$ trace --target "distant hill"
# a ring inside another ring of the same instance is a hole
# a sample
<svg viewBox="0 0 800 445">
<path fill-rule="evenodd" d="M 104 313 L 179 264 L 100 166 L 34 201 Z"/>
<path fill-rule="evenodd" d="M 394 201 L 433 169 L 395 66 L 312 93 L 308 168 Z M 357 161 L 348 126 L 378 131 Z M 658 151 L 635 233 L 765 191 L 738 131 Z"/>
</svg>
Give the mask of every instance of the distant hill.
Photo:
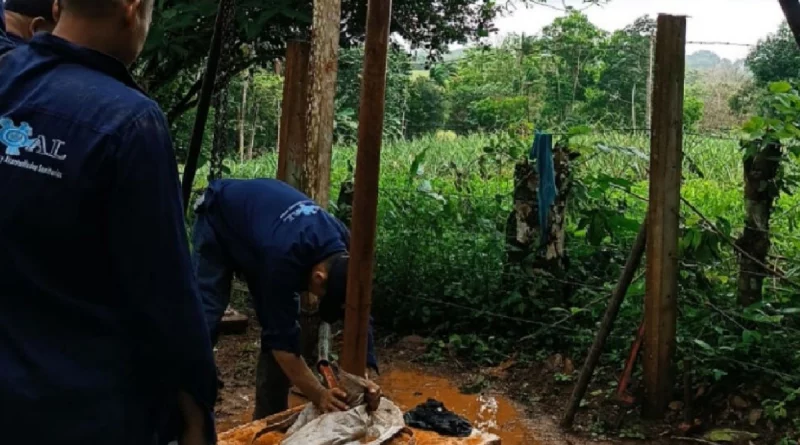
<svg viewBox="0 0 800 445">
<path fill-rule="evenodd" d="M 700 50 L 687 55 L 686 60 L 686 66 L 687 70 L 703 71 L 715 69 L 722 69 L 736 71 L 746 71 L 744 60 L 741 59 L 732 61 L 729 59 L 721 57 L 713 51 L 707 50 Z M 421 49 L 412 51 L 412 64 L 414 69 L 421 70 L 425 69 L 429 52 Z M 461 48 L 452 51 L 442 56 L 442 61 L 447 62 L 453 61 L 462 58 L 469 48 Z"/>
<path fill-rule="evenodd" d="M 426 65 L 429 53 L 428 51 L 420 49 L 421 50 L 412 50 L 411 53 L 413 58 L 412 63 L 415 69 L 422 69 Z M 470 48 L 461 48 L 459 49 L 452 50 L 442 56 L 442 61 L 447 62 L 453 61 L 463 57 L 465 52 Z"/>
<path fill-rule="evenodd" d="M 745 69 L 743 60 L 737 60 L 733 61 L 721 57 L 713 51 L 705 50 L 700 50 L 688 55 L 686 59 L 687 65 L 687 69 L 700 71 L 714 69 L 726 69 L 743 70 Z"/>
</svg>

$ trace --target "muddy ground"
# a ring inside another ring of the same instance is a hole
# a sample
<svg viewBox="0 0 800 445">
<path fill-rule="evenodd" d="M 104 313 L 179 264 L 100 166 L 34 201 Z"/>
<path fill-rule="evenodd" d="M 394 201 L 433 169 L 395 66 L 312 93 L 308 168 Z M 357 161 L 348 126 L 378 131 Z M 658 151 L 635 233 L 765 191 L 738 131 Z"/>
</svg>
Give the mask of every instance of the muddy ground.
<svg viewBox="0 0 800 445">
<path fill-rule="evenodd" d="M 579 364 L 559 355 L 554 355 L 541 362 L 519 363 L 512 356 L 491 369 L 464 362 L 455 355 L 446 354 L 433 364 L 426 355 L 426 339 L 412 336 L 400 339 L 390 335 L 377 342 L 377 351 L 382 373 L 377 379 L 387 396 L 406 411 L 430 397 L 440 400 L 450 409 L 467 418 L 476 426 L 501 436 L 504 445 L 539 444 L 585 444 L 592 443 L 645 444 L 716 443 L 703 438 L 703 433 L 713 428 L 732 428 L 737 430 L 758 433 L 758 438 L 724 443 L 773 444 L 784 435 L 770 422 L 763 419 L 755 397 L 739 388 L 712 389 L 696 388 L 698 397 L 703 390 L 710 392 L 698 399 L 713 399 L 705 413 L 698 405 L 688 424 L 680 401 L 673 402 L 666 420 L 658 423 L 643 423 L 638 409 L 623 406 L 615 402 L 616 380 L 615 370 L 599 368 L 577 416 L 572 434 L 565 434 L 557 425 L 571 392 Z M 222 337 L 214 351 L 224 384 L 216 410 L 219 432 L 249 422 L 254 408 L 255 369 L 259 347 L 259 327 L 253 314 L 245 335 Z M 294 394 L 291 401 L 293 405 L 307 402 Z M 634 394 L 637 385 L 633 382 Z"/>
<path fill-rule="evenodd" d="M 495 368 L 487 369 L 471 368 L 455 359 L 439 364 L 425 363 L 422 358 L 425 352 L 424 340 L 412 336 L 389 344 L 379 341 L 378 355 L 381 362 L 381 375 L 377 378 L 385 394 L 406 411 L 430 397 L 440 400 L 450 409 L 466 417 L 476 426 L 500 436 L 504 445 L 543 444 L 622 443 L 676 443 L 661 439 L 635 442 L 605 435 L 592 430 L 592 421 L 582 413 L 578 429 L 582 431 L 579 435 L 565 435 L 557 426 L 557 418 L 569 393 L 570 387 L 549 384 L 553 379 L 551 371 L 518 365 L 511 360 Z M 216 349 L 216 357 L 224 384 L 216 410 L 219 433 L 250 421 L 254 404 L 255 367 L 259 348 L 257 323 L 251 322 L 246 335 L 222 337 Z M 292 395 L 292 404 L 304 403 L 303 398 Z M 556 360 L 555 366 L 566 366 Z"/>
</svg>

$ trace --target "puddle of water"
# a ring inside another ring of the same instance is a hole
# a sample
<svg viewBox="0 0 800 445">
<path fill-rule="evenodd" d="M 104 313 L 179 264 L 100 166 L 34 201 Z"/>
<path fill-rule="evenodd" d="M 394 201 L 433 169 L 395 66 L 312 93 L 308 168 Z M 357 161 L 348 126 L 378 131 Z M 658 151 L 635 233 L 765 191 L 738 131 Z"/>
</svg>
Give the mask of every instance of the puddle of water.
<svg viewBox="0 0 800 445">
<path fill-rule="evenodd" d="M 384 394 L 394 402 L 404 411 L 412 409 L 429 398 L 435 399 L 443 403 L 447 409 L 469 420 L 476 428 L 500 436 L 503 445 L 531 445 L 540 443 L 534 438 L 533 433 L 526 428 L 522 417 L 510 401 L 501 397 L 481 395 L 467 395 L 460 392 L 457 385 L 445 378 L 430 375 L 416 371 L 396 369 L 383 374 L 378 380 Z M 441 443 L 440 436 L 437 442 L 430 443 Z M 418 437 L 419 445 L 427 442 L 420 442 Z"/>
</svg>

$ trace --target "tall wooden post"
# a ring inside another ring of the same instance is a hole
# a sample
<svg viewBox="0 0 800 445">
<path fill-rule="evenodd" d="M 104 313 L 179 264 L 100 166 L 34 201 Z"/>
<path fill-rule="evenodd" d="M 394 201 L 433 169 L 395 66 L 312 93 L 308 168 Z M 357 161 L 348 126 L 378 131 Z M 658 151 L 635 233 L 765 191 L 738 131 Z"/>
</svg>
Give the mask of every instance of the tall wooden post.
<svg viewBox="0 0 800 445">
<path fill-rule="evenodd" d="M 287 45 L 282 105 L 279 132 L 279 154 L 277 178 L 291 185 L 299 190 L 307 191 L 308 187 L 303 168 L 307 155 L 306 143 L 309 65 L 310 43 L 298 41 L 290 41 Z"/>
<path fill-rule="evenodd" d="M 364 375 L 366 371 L 366 355 L 368 339 L 368 329 L 372 295 L 372 283 L 375 246 L 381 145 L 383 132 L 387 61 L 392 0 L 369 0 L 364 63 L 359 115 L 359 133 L 353 209 L 351 255 L 349 266 L 342 364 L 344 370 L 355 375 Z"/>
<path fill-rule="evenodd" d="M 654 64 L 654 77 L 652 103 L 650 185 L 649 195 L 646 288 L 645 313 L 645 342 L 644 375 L 646 395 L 644 414 L 648 417 L 662 417 L 669 402 L 672 385 L 671 365 L 675 347 L 677 304 L 678 251 L 681 170 L 683 135 L 683 103 L 685 64 L 686 17 L 663 15 L 658 16 Z"/>
<path fill-rule="evenodd" d="M 308 158 L 304 164 L 305 174 L 309 182 L 306 192 L 321 206 L 327 208 L 329 203 L 331 162 L 333 138 L 336 84 L 337 80 L 341 14 L 341 0 L 315 0 L 314 3 L 308 93 L 307 136 Z"/>
</svg>

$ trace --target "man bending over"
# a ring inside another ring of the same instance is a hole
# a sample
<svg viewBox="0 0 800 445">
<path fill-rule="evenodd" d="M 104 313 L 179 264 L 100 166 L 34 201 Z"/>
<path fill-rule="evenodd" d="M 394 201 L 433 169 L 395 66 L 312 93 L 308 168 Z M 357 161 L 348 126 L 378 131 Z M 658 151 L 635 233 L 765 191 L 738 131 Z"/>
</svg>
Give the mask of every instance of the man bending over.
<svg viewBox="0 0 800 445">
<path fill-rule="evenodd" d="M 216 341 L 218 325 L 230 301 L 231 283 L 234 272 L 242 274 L 247 282 L 262 329 L 261 345 L 262 351 L 258 363 L 255 420 L 287 409 L 290 386 L 294 385 L 324 412 L 345 409 L 341 391 L 324 389 L 300 355 L 299 293 L 307 291 L 320 298 L 319 311 L 323 321 L 330 323 L 343 318 L 348 265 L 349 231 L 343 224 L 303 194 L 281 181 L 270 179 L 220 180 L 212 182 L 195 207 L 196 219 L 193 231 L 194 264 L 212 341 Z M 370 330 L 368 357 L 368 366 L 377 369 Z"/>
</svg>

